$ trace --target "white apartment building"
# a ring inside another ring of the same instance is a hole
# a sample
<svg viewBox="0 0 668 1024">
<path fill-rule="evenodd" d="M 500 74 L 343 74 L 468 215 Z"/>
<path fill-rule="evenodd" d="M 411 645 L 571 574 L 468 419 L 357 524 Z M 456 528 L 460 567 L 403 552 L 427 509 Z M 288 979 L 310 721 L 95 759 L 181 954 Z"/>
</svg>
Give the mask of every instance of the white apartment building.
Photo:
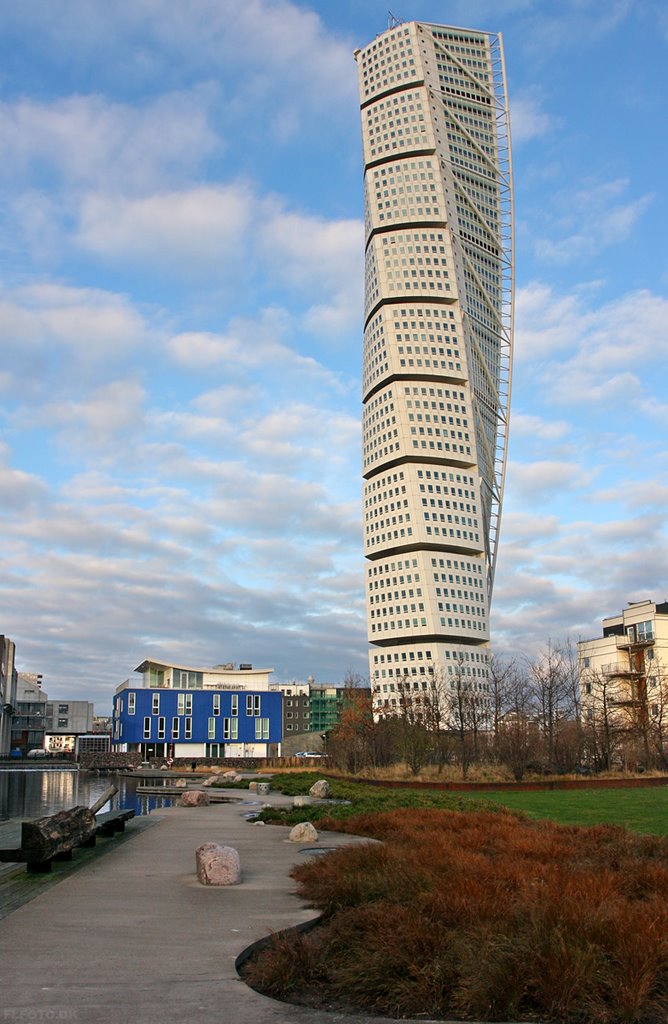
<svg viewBox="0 0 668 1024">
<path fill-rule="evenodd" d="M 365 282 L 363 381 L 363 461 L 367 615 L 371 681 L 376 715 L 394 712 L 406 687 L 420 691 L 436 678 L 446 686 L 466 685 L 483 707 L 488 703 L 489 619 L 505 472 L 513 329 L 513 273 L 512 178 L 508 110 L 501 36 L 483 32 L 393 19 L 390 28 L 354 55 L 358 66 L 364 160 Z"/>
<path fill-rule="evenodd" d="M 134 671 L 141 676 L 140 680 L 126 680 L 117 688 L 116 693 L 128 688 L 192 690 L 243 690 L 266 691 L 270 688 L 269 678 L 274 668 L 256 669 L 250 664 L 240 664 L 238 667 L 232 663 L 227 663 L 208 668 L 177 664 L 167 659 L 145 659 Z"/>
<path fill-rule="evenodd" d="M 668 692 L 668 603 L 656 603 L 650 600 L 632 602 L 619 614 L 602 620 L 602 637 L 578 642 L 577 647 L 581 697 L 585 724 L 604 714 L 618 726 L 645 728 L 668 712 L 664 706 Z"/>
</svg>

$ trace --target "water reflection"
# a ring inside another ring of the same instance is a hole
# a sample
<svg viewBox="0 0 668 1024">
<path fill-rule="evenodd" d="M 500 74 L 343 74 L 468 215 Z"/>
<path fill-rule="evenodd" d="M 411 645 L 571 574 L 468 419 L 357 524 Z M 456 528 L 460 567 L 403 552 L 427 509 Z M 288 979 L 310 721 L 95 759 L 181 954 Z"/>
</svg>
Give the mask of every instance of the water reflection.
<svg viewBox="0 0 668 1024">
<path fill-rule="evenodd" d="M 100 774 L 81 771 L 57 770 L 24 769 L 0 771 L 0 819 L 38 817 L 80 805 L 90 806 L 112 785 L 117 786 L 119 791 L 101 810 L 132 808 L 138 816 L 148 815 L 151 811 L 172 805 L 174 798 L 151 795 L 136 794 L 138 779 L 114 774 Z"/>
</svg>

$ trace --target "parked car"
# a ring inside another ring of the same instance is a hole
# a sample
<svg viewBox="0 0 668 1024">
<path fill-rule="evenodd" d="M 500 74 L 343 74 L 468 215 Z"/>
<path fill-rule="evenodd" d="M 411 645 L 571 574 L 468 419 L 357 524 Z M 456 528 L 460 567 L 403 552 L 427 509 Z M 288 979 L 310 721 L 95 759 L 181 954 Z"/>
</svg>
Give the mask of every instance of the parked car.
<svg viewBox="0 0 668 1024">
<path fill-rule="evenodd" d="M 299 757 L 320 758 L 324 755 L 320 753 L 312 751 L 302 751 L 297 753 L 293 756 Z"/>
<path fill-rule="evenodd" d="M 27 757 L 30 758 L 38 758 L 47 757 L 48 753 L 45 749 L 41 748 L 33 748 L 28 752 Z"/>
</svg>

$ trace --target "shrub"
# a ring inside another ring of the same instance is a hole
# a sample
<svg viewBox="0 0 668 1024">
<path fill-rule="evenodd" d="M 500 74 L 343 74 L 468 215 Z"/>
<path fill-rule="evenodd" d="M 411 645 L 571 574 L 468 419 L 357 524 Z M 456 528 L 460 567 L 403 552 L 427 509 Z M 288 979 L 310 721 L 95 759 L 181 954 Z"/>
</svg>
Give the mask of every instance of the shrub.
<svg viewBox="0 0 668 1024">
<path fill-rule="evenodd" d="M 382 840 L 382 844 L 349 847 L 294 868 L 301 894 L 324 913 L 324 925 L 299 939 L 308 949 L 285 947 L 259 957 L 266 981 L 253 969 L 253 983 L 273 995 L 290 999 L 298 987 L 300 1001 L 356 1006 L 361 1011 L 396 1016 L 493 1020 L 540 1020 L 574 1024 L 665 1024 L 668 1010 L 668 839 L 632 834 L 614 827 L 579 828 L 529 822 L 509 813 L 471 813 L 404 809 L 336 822 L 338 828 Z M 298 961 L 299 981 L 286 969 L 285 956 Z"/>
</svg>

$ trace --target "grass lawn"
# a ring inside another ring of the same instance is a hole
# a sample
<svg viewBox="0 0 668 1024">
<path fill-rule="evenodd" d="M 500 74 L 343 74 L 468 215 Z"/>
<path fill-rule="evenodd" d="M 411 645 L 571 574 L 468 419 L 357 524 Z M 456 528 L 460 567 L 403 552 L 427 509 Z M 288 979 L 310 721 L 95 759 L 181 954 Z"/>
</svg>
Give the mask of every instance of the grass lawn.
<svg viewBox="0 0 668 1024">
<path fill-rule="evenodd" d="M 307 820 L 315 821 L 324 817 L 339 820 L 359 815 L 405 808 L 420 809 L 438 809 L 458 811 L 490 809 L 501 806 L 523 813 L 534 819 L 548 819 L 563 824 L 584 825 L 609 824 L 622 826 L 639 833 L 668 835 L 668 787 L 646 787 L 630 789 L 592 789 L 550 791 L 486 792 L 480 794 L 414 789 L 396 789 L 373 786 L 330 778 L 333 798 L 350 800 L 350 805 L 333 806 L 326 809 L 318 805 L 279 813 L 270 812 L 262 816 L 269 820 L 280 819 L 287 824 Z M 288 794 L 305 794 L 316 779 L 322 776 L 322 772 L 301 772 L 272 778 L 272 787 Z"/>
<path fill-rule="evenodd" d="M 563 824 L 588 826 L 605 823 L 622 826 L 636 832 L 668 836 L 668 787 L 644 787 L 629 789 L 595 789 L 550 791 L 484 792 L 485 799 L 536 819 L 548 819 Z"/>
</svg>

